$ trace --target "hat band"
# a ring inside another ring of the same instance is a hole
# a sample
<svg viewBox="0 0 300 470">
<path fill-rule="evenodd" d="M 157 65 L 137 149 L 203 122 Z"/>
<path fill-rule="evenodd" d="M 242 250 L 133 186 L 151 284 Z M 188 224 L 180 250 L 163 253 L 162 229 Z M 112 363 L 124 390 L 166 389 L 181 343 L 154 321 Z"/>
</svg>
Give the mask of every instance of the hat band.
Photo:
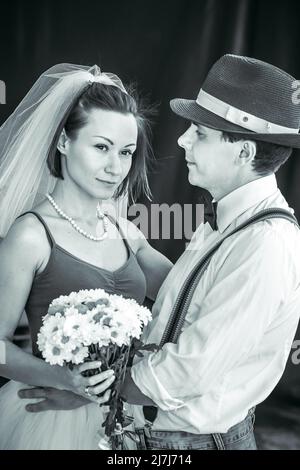
<svg viewBox="0 0 300 470">
<path fill-rule="evenodd" d="M 279 125 L 263 119 L 239 109 L 209 94 L 201 89 L 196 100 L 196 103 L 209 111 L 230 122 L 247 129 L 259 133 L 282 134 L 298 134 L 300 129 L 291 128 Z"/>
</svg>

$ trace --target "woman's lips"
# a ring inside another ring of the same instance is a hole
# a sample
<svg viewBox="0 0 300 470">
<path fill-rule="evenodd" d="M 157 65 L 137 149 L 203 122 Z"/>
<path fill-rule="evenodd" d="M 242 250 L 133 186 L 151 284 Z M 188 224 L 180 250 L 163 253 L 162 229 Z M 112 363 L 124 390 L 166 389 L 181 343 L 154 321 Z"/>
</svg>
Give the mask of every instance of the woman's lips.
<svg viewBox="0 0 300 470">
<path fill-rule="evenodd" d="M 111 181 L 107 181 L 96 178 L 96 180 L 102 183 L 109 185 L 113 185 L 117 184 L 117 182 Z"/>
</svg>

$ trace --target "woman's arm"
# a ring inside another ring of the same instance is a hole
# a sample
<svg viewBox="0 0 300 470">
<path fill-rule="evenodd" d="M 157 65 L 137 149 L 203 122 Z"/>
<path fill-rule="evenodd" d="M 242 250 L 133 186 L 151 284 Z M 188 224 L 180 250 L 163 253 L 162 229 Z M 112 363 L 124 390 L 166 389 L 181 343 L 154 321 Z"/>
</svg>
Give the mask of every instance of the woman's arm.
<svg viewBox="0 0 300 470">
<path fill-rule="evenodd" d="M 137 258 L 139 264 L 145 275 L 147 283 L 147 297 L 150 299 L 155 301 L 159 290 L 166 277 L 173 266 L 173 263 L 165 256 L 151 246 L 142 233 L 132 222 L 126 220 L 127 226 L 127 231 L 128 239 Z"/>
<path fill-rule="evenodd" d="M 147 284 L 147 294 L 146 294 L 148 298 L 155 301 L 159 290 L 165 279 L 169 273 L 173 266 L 172 262 L 162 254 L 156 250 L 155 250 L 146 240 L 142 241 L 139 249 L 137 252 L 137 259 L 143 271 L 146 278 Z"/>
<path fill-rule="evenodd" d="M 44 254 L 41 238 L 46 235 L 39 231 L 44 229 L 30 216 L 26 216 L 16 221 L 5 238 L 0 244 L 0 340 L 4 344 L 5 354 L 5 361 L 0 361 L 0 372 L 1 376 L 30 385 L 42 387 L 52 387 L 71 391 L 85 396 L 85 387 L 94 385 L 104 380 L 103 387 L 110 386 L 114 378 L 103 373 L 88 378 L 82 377 L 83 366 L 75 367 L 73 371 L 66 367 L 53 366 L 14 345 L 12 341 L 13 335 L 23 312 L 32 284 L 35 273 L 42 263 Z M 97 367 L 95 363 L 90 363 L 92 369 Z"/>
<path fill-rule="evenodd" d="M 61 388 L 62 384 L 62 375 L 59 367 L 53 367 L 41 360 L 23 351 L 12 343 L 13 334 L 18 324 L 30 292 L 35 273 L 39 266 L 42 256 L 37 227 L 31 217 L 25 216 L 23 219 L 18 219 L 11 228 L 6 237 L 0 244 L 0 340 L 4 343 L 5 351 L 5 364 L 0 364 L 0 375 L 23 383 L 41 386 L 55 386 Z"/>
</svg>

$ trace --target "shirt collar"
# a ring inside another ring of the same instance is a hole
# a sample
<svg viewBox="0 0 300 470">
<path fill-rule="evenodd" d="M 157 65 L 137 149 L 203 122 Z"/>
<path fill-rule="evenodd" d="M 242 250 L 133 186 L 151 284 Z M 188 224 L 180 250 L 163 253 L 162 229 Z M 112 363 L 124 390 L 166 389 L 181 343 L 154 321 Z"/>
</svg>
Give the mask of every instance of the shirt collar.
<svg viewBox="0 0 300 470">
<path fill-rule="evenodd" d="M 218 201 L 217 212 L 217 223 L 219 232 L 223 233 L 228 226 L 238 217 L 246 211 L 259 203 L 274 193 L 278 189 L 275 174 L 272 174 L 267 176 L 259 178 L 236 189 Z"/>
</svg>

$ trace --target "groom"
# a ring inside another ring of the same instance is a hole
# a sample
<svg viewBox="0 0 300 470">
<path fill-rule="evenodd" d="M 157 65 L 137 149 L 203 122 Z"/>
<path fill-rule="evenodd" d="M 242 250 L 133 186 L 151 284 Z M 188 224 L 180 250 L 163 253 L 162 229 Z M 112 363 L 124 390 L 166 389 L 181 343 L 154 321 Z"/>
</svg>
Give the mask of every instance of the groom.
<svg viewBox="0 0 300 470">
<path fill-rule="evenodd" d="M 132 406 L 139 449 L 256 449 L 253 428 L 255 406 L 267 398 L 282 376 L 299 320 L 300 306 L 300 230 L 293 222 L 279 218 L 270 218 L 253 224 L 228 237 L 215 252 L 195 288 L 178 340 L 174 343 L 168 342 L 157 352 L 151 353 L 134 364 L 128 372 L 123 389 L 123 396 Z M 215 245 L 236 228 L 263 210 L 277 208 L 293 213 L 278 188 L 275 173 L 290 155 L 293 147 L 300 147 L 300 107 L 293 103 L 293 77 L 271 65 L 252 58 L 226 54 L 215 63 L 204 82 L 196 100 L 175 99 L 171 101 L 172 111 L 190 122 L 188 129 L 177 141 L 185 151 L 190 184 L 206 189 L 212 194 L 217 217 L 212 227 L 207 223 L 200 225 L 187 249 L 173 268 L 160 290 L 153 308 L 153 320 L 144 333 L 144 341 L 159 344 L 182 285 L 198 261 Z M 81 406 L 80 398 L 69 400 L 67 392 L 50 390 L 50 396 L 43 390 L 44 405 L 31 405 L 31 412 L 43 409 Z M 40 389 L 23 392 L 26 398 L 37 396 Z"/>
</svg>

